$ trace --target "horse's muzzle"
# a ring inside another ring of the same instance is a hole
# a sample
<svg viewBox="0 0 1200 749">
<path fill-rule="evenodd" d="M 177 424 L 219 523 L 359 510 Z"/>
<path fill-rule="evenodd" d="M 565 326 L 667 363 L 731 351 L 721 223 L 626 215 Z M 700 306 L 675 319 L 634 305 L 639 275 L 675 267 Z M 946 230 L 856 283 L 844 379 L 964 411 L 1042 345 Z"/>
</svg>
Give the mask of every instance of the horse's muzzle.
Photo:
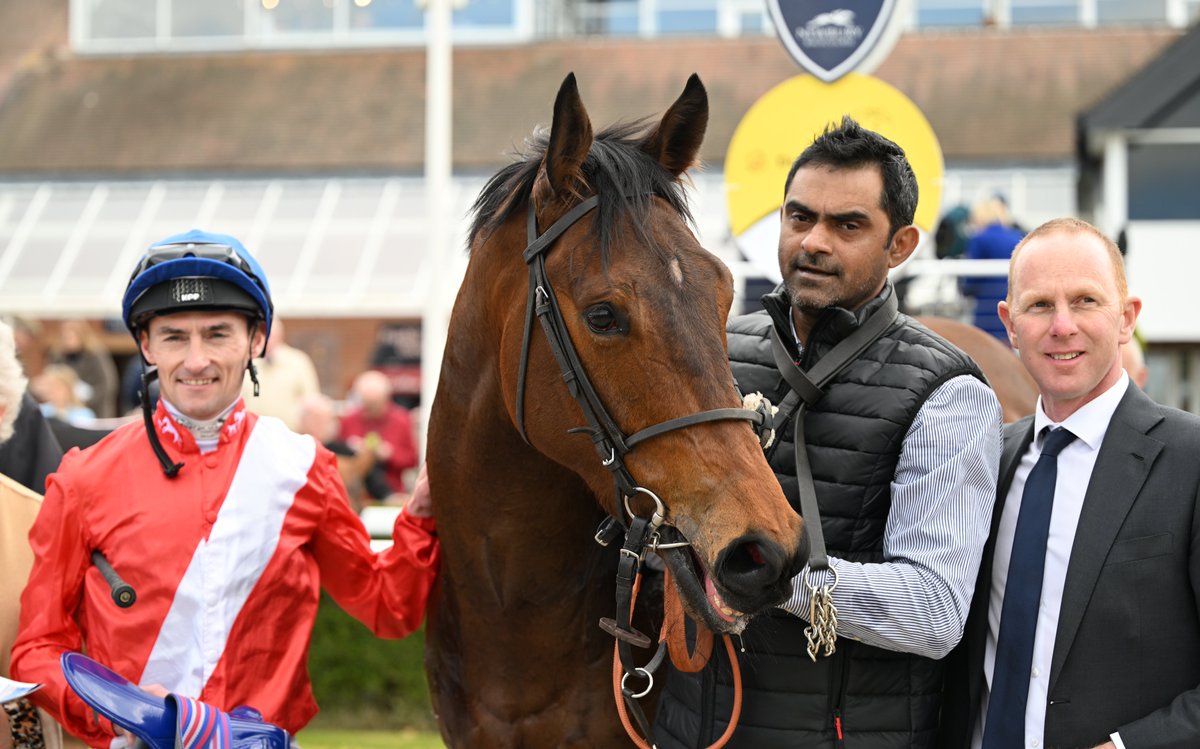
<svg viewBox="0 0 1200 749">
<path fill-rule="evenodd" d="M 725 601 L 735 609 L 748 613 L 755 613 L 780 604 L 790 596 L 792 578 L 801 572 L 807 561 L 808 553 L 807 539 L 802 535 L 796 553 L 789 555 L 778 542 L 757 534 L 750 534 L 734 540 L 719 554 L 713 575 L 723 591 Z"/>
</svg>

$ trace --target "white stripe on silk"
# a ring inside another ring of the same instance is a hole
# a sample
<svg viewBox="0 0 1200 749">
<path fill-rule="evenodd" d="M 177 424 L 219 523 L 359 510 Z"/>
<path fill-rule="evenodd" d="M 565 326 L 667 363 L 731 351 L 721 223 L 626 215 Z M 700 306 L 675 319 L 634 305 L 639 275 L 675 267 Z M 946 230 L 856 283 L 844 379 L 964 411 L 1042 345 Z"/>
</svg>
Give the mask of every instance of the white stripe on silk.
<svg viewBox="0 0 1200 749">
<path fill-rule="evenodd" d="M 276 550 L 284 521 L 297 493 L 305 484 L 316 453 L 315 442 L 309 437 L 292 433 L 279 419 L 260 417 L 248 439 L 227 495 L 207 540 L 201 540 L 179 585 L 169 611 L 161 627 L 140 681 L 142 685 L 159 684 L 171 692 L 198 698 L 224 652 L 229 633 L 240 611 Z"/>
</svg>

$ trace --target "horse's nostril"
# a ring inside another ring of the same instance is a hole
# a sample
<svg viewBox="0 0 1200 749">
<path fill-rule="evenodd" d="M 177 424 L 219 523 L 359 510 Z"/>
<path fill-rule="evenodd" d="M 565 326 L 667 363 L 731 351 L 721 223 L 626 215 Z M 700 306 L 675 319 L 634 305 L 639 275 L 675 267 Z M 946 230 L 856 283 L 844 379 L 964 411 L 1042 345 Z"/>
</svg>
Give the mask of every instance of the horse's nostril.
<svg viewBox="0 0 1200 749">
<path fill-rule="evenodd" d="M 762 553 L 760 549 L 756 543 L 751 542 L 744 545 L 747 554 L 753 563 L 760 566 L 766 563 Z"/>
<path fill-rule="evenodd" d="M 781 596 L 781 582 L 785 575 L 786 556 L 777 543 L 761 537 L 749 536 L 738 540 L 728 546 L 718 560 L 716 573 L 724 589 L 730 595 L 726 599 L 730 604 L 742 611 L 750 612 L 775 603 Z"/>
</svg>

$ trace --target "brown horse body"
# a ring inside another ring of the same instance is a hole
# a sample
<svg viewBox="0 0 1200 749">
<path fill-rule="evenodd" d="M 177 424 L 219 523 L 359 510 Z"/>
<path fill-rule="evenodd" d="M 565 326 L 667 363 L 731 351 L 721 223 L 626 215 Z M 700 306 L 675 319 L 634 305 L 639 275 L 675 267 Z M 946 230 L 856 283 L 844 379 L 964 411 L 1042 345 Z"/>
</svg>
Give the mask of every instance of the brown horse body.
<svg viewBox="0 0 1200 749">
<path fill-rule="evenodd" d="M 976 362 L 987 378 L 1000 402 L 1005 423 L 1010 423 L 1033 413 L 1036 406 L 1038 392 L 1036 384 L 1013 351 L 988 333 L 976 327 L 952 319 L 932 316 L 920 316 L 917 320 L 965 352 Z"/>
<path fill-rule="evenodd" d="M 469 266 L 454 308 L 429 430 L 428 468 L 443 551 L 443 567 L 428 621 L 426 662 L 432 695 L 444 739 L 452 747 L 600 747 L 628 745 L 613 703 L 611 677 L 613 641 L 596 623 L 615 614 L 614 576 L 620 543 L 602 549 L 592 538 L 605 514 L 627 517 L 614 496 L 613 480 L 588 436 L 567 431 L 588 425 L 567 387 L 538 323 L 532 323 L 523 409 L 518 402 L 529 271 L 521 255 L 528 242 L 526 219 L 531 200 L 538 233 L 593 194 L 599 206 L 560 236 L 544 258 L 572 344 L 608 413 L 626 435 L 667 420 L 714 409 L 740 406 L 726 359 L 724 324 L 733 297 L 729 270 L 700 246 L 689 228 L 680 178 L 696 157 L 707 120 L 707 96 L 696 77 L 656 126 L 620 125 L 595 137 L 571 75 L 558 93 L 550 135 L 532 144 L 533 155 L 494 176 L 476 203 Z M 722 419 L 671 431 L 638 444 L 623 459 L 632 477 L 663 500 L 669 524 L 691 543 L 691 549 L 660 553 L 674 574 L 687 613 L 716 631 L 740 632 L 749 615 L 780 602 L 807 556 L 799 519 L 788 505 L 748 422 Z M 644 517 L 650 503 L 639 494 L 629 504 Z"/>
</svg>

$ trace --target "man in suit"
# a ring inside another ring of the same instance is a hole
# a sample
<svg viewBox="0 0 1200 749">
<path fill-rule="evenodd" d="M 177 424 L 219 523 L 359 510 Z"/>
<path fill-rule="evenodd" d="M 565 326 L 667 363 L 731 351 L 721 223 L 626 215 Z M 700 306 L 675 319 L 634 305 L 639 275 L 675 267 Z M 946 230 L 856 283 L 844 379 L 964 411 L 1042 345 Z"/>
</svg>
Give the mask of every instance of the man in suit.
<svg viewBox="0 0 1200 749">
<path fill-rule="evenodd" d="M 1006 427 L 995 514 L 962 644 L 950 656 L 940 744 L 945 749 L 1076 748 L 1159 749 L 1200 746 L 1200 520 L 1200 417 L 1156 404 L 1132 383 L 1122 367 L 1121 345 L 1130 339 L 1142 302 L 1128 293 L 1122 262 L 1115 244 L 1087 222 L 1058 218 L 1034 230 L 1018 246 L 1011 260 L 1008 298 L 998 306 L 1012 345 L 1040 388 L 1036 414 Z M 1038 553 L 1027 545 L 1039 494 L 1044 489 L 1046 510 Z"/>
</svg>

